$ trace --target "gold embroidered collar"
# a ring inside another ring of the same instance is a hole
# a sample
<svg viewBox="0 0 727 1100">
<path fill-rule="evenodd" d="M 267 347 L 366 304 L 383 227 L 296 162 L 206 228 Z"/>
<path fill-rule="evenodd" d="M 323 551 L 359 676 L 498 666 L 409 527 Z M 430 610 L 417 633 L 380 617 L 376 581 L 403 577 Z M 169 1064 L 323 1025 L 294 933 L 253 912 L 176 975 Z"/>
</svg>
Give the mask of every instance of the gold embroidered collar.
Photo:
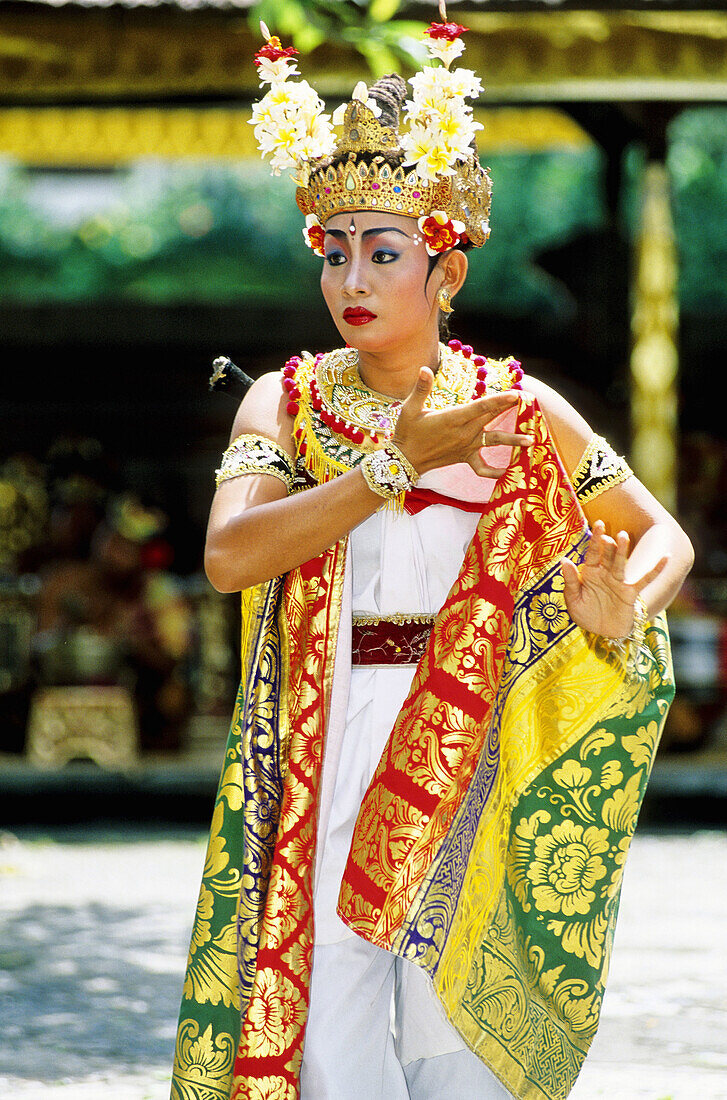
<svg viewBox="0 0 727 1100">
<path fill-rule="evenodd" d="M 294 432 L 299 458 L 319 484 L 355 467 L 364 457 L 393 435 L 402 403 L 368 388 L 360 377 L 357 351 L 352 348 L 340 348 L 325 354 L 313 356 L 306 352 L 289 360 L 283 369 L 283 384 L 289 395 L 288 411 L 295 419 Z M 447 345 L 440 344 L 440 364 L 434 379 L 434 385 L 425 405 L 427 410 L 439 410 L 470 401 L 486 393 L 500 392 L 518 383 L 523 373 L 515 359 L 492 360 L 474 354 L 472 348 L 454 340 Z"/>
</svg>

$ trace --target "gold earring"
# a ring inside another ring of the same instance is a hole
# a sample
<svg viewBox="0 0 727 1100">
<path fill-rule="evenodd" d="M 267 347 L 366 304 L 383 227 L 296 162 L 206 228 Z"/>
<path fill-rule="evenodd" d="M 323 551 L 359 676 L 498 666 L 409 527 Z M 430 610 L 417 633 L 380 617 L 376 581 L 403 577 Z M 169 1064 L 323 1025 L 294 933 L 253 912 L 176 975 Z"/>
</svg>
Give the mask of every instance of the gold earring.
<svg viewBox="0 0 727 1100">
<path fill-rule="evenodd" d="M 451 304 L 451 296 L 450 292 L 447 288 L 443 287 L 438 290 L 436 298 L 438 305 L 442 313 L 446 314 L 450 314 L 453 312 L 453 308 Z"/>
</svg>

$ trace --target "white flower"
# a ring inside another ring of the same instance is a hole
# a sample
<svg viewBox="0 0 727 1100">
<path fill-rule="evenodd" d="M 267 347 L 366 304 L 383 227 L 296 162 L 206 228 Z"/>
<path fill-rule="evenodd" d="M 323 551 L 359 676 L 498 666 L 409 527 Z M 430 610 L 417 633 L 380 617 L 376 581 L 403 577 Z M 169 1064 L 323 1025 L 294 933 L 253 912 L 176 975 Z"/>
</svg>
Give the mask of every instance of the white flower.
<svg viewBox="0 0 727 1100">
<path fill-rule="evenodd" d="M 261 84 L 275 85 L 286 81 L 288 77 L 299 74 L 296 62 L 291 58 L 281 58 L 274 60 L 266 58 L 260 58 L 257 65 L 258 77 Z"/>
<path fill-rule="evenodd" d="M 481 124 L 474 121 L 470 114 L 459 110 L 443 110 L 437 116 L 432 118 L 431 123 L 438 131 L 442 142 L 448 146 L 457 157 L 457 159 L 465 159 L 471 152 L 470 147 L 478 130 L 483 128 Z"/>
<path fill-rule="evenodd" d="M 253 106 L 251 123 L 263 157 L 270 157 L 271 166 L 274 174 L 279 174 L 281 170 L 296 167 L 302 160 L 315 159 L 331 153 L 336 145 L 328 114 L 324 114 L 324 104 L 315 91 L 306 81 L 294 82 L 280 82 L 273 84 L 264 98 Z"/>
<path fill-rule="evenodd" d="M 449 74 L 451 79 L 450 84 L 451 91 L 453 95 L 469 98 L 477 98 L 482 94 L 483 88 L 481 80 L 472 70 L 466 69 L 456 69 Z"/>
<path fill-rule="evenodd" d="M 427 66 L 408 80 L 413 90 L 413 106 L 436 104 L 444 99 L 459 98 L 476 98 L 482 91 L 481 81 L 471 69 L 457 69 L 451 72 L 444 68 Z"/>
<path fill-rule="evenodd" d="M 316 159 L 332 154 L 336 145 L 336 138 L 327 116 L 317 115 L 310 124 L 307 135 L 303 137 L 298 151 L 299 159 L 307 160 Z"/>
<path fill-rule="evenodd" d="M 415 164 L 417 173 L 423 180 L 434 182 L 438 176 L 451 175 L 456 158 L 449 147 L 441 140 L 441 136 L 433 129 L 417 124 L 403 137 L 401 143 L 404 154 L 404 164 Z"/>
<path fill-rule="evenodd" d="M 436 165 L 442 165 L 439 174 L 450 174 L 457 161 L 467 160 L 472 154 L 471 146 L 477 130 L 483 127 L 473 120 L 470 109 L 461 101 L 445 100 L 435 108 L 431 108 L 415 117 L 408 133 L 402 139 L 402 147 L 405 153 L 405 163 L 416 163 L 418 172 L 423 178 L 432 179 L 432 172 L 436 173 Z"/>
<path fill-rule="evenodd" d="M 409 134 L 402 139 L 407 163 L 415 163 L 418 174 L 424 179 L 430 180 L 439 175 L 451 174 L 457 161 L 467 160 L 471 155 L 476 131 L 482 128 L 481 124 L 474 121 L 472 106 L 465 101 L 467 97 L 478 94 L 481 89 L 480 81 L 471 70 L 456 70 L 452 73 L 447 68 L 428 66 L 409 80 L 413 90 L 413 98 L 405 103 L 405 118 L 410 124 Z"/>
<path fill-rule="evenodd" d="M 430 39 L 426 43 L 429 54 L 434 58 L 440 59 L 448 68 L 452 61 L 463 53 L 465 48 L 464 42 L 458 38 L 450 41 L 443 39 Z"/>
</svg>

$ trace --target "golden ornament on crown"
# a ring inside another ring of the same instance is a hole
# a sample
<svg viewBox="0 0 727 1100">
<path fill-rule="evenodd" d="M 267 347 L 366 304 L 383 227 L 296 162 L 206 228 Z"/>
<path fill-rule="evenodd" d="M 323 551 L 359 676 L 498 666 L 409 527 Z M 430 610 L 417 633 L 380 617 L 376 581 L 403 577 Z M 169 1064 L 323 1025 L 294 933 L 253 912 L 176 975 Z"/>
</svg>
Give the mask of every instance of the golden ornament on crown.
<svg viewBox="0 0 727 1100">
<path fill-rule="evenodd" d="M 491 180 L 488 171 L 481 166 L 474 152 L 467 161 L 459 163 L 451 175 L 441 175 L 433 182 L 422 179 L 412 167 L 394 166 L 384 154 L 400 154 L 399 135 L 393 128 L 382 126 L 367 104 L 353 98 L 346 108 L 344 119 L 344 133 L 328 165 L 304 165 L 298 175 L 296 202 L 303 214 L 315 216 L 322 225 L 334 214 L 363 210 L 390 212 L 418 218 L 438 209 L 464 224 L 468 240 L 476 247 L 483 246 L 490 233 Z M 368 154 L 366 160 L 359 154 Z"/>
</svg>

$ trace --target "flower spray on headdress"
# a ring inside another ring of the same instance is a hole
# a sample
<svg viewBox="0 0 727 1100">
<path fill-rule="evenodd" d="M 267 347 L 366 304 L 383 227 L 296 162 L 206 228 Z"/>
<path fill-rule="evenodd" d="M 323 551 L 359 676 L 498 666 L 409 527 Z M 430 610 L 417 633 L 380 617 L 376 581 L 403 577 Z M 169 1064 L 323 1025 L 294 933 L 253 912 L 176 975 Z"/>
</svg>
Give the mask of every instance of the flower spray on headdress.
<svg viewBox="0 0 727 1100">
<path fill-rule="evenodd" d="M 479 163 L 474 136 L 481 127 L 474 119 L 470 102 L 483 90 L 479 78 L 470 69 L 451 69 L 452 62 L 464 52 L 463 25 L 447 22 L 444 3 L 439 4 L 443 22 L 430 24 L 425 33 L 431 63 L 411 79 L 412 99 L 406 100 L 406 84 L 397 76 L 385 77 L 370 89 L 362 82 L 355 87 L 351 101 L 329 116 L 316 92 L 306 81 L 289 79 L 298 74 L 294 49 L 286 48 L 261 25 L 266 44 L 254 57 L 262 84 L 270 84 L 270 91 L 254 106 L 252 121 L 262 156 L 269 157 L 274 174 L 293 167 L 297 185 L 296 202 L 306 217 L 305 240 L 316 253 L 323 256 L 323 226 L 335 214 L 363 210 L 398 213 L 416 218 L 430 256 L 462 244 L 483 245 L 488 237 L 492 180 Z M 399 133 L 399 108 L 403 106 L 407 132 Z M 337 141 L 332 125 L 342 123 L 343 134 Z M 384 119 L 380 105 L 386 99 L 388 108 Z"/>
</svg>

